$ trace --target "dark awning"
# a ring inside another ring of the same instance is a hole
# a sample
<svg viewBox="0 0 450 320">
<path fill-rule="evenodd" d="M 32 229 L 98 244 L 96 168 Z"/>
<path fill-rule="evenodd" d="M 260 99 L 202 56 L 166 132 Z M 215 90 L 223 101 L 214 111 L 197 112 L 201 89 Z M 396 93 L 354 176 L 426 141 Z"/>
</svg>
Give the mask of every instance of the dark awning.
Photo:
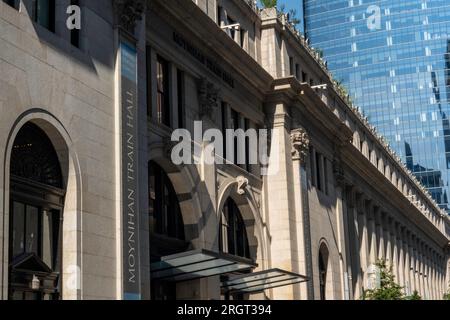
<svg viewBox="0 0 450 320">
<path fill-rule="evenodd" d="M 250 293 L 261 292 L 265 290 L 299 283 L 308 281 L 308 277 L 294 273 L 278 269 L 271 269 L 263 271 L 249 274 L 234 276 L 230 276 L 228 280 L 222 283 L 222 288 L 225 292 L 232 293 Z"/>
<path fill-rule="evenodd" d="M 252 260 L 231 255 L 230 254 L 214 252 L 201 249 L 162 257 L 160 261 L 151 264 L 151 278 L 161 280 L 173 281 L 177 282 L 201 278 L 238 272 L 252 269 L 257 266 Z"/>
</svg>

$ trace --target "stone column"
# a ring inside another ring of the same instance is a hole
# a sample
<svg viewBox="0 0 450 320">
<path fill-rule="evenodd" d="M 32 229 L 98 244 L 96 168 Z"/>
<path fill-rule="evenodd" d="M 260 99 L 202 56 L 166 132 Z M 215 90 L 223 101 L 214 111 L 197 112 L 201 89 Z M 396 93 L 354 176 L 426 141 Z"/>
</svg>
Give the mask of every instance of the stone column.
<svg viewBox="0 0 450 320">
<path fill-rule="evenodd" d="M 293 170 L 293 179 L 295 198 L 295 208 L 297 239 L 298 265 L 297 267 L 300 274 L 309 276 L 311 272 L 310 267 L 311 256 L 310 243 L 309 201 L 308 200 L 308 183 L 307 178 L 306 163 L 309 150 L 309 145 L 310 141 L 307 133 L 302 127 L 291 131 L 292 154 Z M 294 296 L 298 299 L 305 300 L 312 297 L 308 295 L 308 283 L 304 282 L 294 287 Z"/>
<path fill-rule="evenodd" d="M 438 295 L 438 293 L 436 283 L 436 265 L 435 261 L 436 257 L 434 249 L 431 253 L 431 258 L 432 276 L 432 287 L 434 299 L 435 299 L 437 300 L 441 298 Z"/>
<path fill-rule="evenodd" d="M 385 237 L 386 242 L 385 259 L 388 266 L 392 266 L 392 244 L 391 240 L 390 231 L 391 218 L 386 213 L 384 220 L 383 229 L 383 233 Z"/>
<path fill-rule="evenodd" d="M 404 255 L 404 251 L 403 236 L 402 238 L 403 232 L 403 227 L 399 224 L 397 224 L 396 237 L 397 235 L 398 256 L 398 273 L 399 279 L 398 277 L 398 282 L 401 286 L 405 288 L 405 274 Z"/>
<path fill-rule="evenodd" d="M 267 194 L 269 195 L 266 200 L 266 213 L 270 222 L 271 240 L 271 252 L 272 266 L 282 268 L 288 271 L 296 271 L 298 258 L 296 219 L 296 205 L 294 183 L 293 165 L 291 152 L 292 148 L 291 140 L 289 108 L 288 103 L 283 96 L 274 94 L 272 98 L 273 102 L 266 106 L 267 112 L 273 121 L 273 132 L 271 138 L 271 145 L 270 149 L 272 154 L 269 161 L 268 171 L 265 180 L 267 184 Z M 273 298 L 277 300 L 291 300 L 295 298 L 299 298 L 294 291 L 294 286 L 285 286 L 273 290 Z M 311 279 L 308 282 L 308 298 L 312 298 L 312 286 L 314 279 L 312 267 L 306 275 Z M 308 244 L 305 244 L 306 250 L 310 250 Z M 273 155 L 276 151 L 277 155 Z"/>
<path fill-rule="evenodd" d="M 411 264 L 409 242 L 409 231 L 405 228 L 404 227 L 402 234 L 403 238 L 404 262 L 404 278 L 405 290 L 405 294 L 409 295 L 411 292 Z"/>
<path fill-rule="evenodd" d="M 421 289 L 421 293 L 422 297 L 425 297 L 426 293 L 425 280 L 425 264 L 423 250 L 423 244 L 421 240 L 419 240 L 418 243 L 419 264 L 419 280 Z"/>
<path fill-rule="evenodd" d="M 369 254 L 368 237 L 368 233 L 366 212 L 366 208 L 365 204 L 366 200 L 362 194 L 360 194 L 357 199 L 358 207 L 357 205 L 358 223 L 358 227 L 360 250 L 360 264 L 362 275 L 362 284 L 363 290 L 367 288 L 367 279 L 366 275 L 367 269 L 369 265 Z"/>
<path fill-rule="evenodd" d="M 411 232 L 408 235 L 408 242 L 410 261 L 410 293 L 412 294 L 416 289 L 416 283 L 415 264 L 415 251 L 413 245 L 413 236 Z"/>
<path fill-rule="evenodd" d="M 349 228 L 349 222 L 347 214 L 347 202 L 345 196 L 345 187 L 346 189 L 344 172 L 340 162 L 340 143 L 335 143 L 335 158 L 333 161 L 333 170 L 335 181 L 336 203 L 337 236 L 338 249 L 340 253 L 339 256 L 340 274 L 341 280 L 341 292 L 343 300 L 350 300 L 352 296 L 352 293 L 350 280 L 352 276 L 350 253 L 350 246 L 348 230 Z"/>
<path fill-rule="evenodd" d="M 360 299 L 362 295 L 362 276 L 361 272 L 360 249 L 359 235 L 358 218 L 358 213 L 356 207 L 356 192 L 354 187 L 350 187 L 347 192 L 348 198 L 348 205 L 349 235 L 350 250 L 352 270 L 352 284 L 353 298 L 356 300 Z"/>
<path fill-rule="evenodd" d="M 380 209 L 371 203 L 370 202 L 368 209 L 368 219 L 369 241 L 370 245 L 369 248 L 369 264 L 371 265 L 376 263 L 377 261 L 377 244 L 376 227 L 375 218 L 376 212 Z"/>
<path fill-rule="evenodd" d="M 398 251 L 397 240 L 397 236 L 396 232 L 397 224 L 393 219 L 392 221 L 390 231 L 390 236 L 392 247 L 392 268 L 396 283 L 399 283 L 399 277 L 398 258 Z"/>
<path fill-rule="evenodd" d="M 420 293 L 421 293 L 420 274 L 420 265 L 418 248 L 417 243 L 418 245 L 418 240 L 416 236 L 413 236 L 413 247 L 414 255 L 413 253 L 414 261 L 414 276 L 415 290 L 416 290 Z"/>
<path fill-rule="evenodd" d="M 378 250 L 377 257 L 378 260 L 382 260 L 385 259 L 385 245 L 383 229 L 383 218 L 382 214 L 381 209 L 378 209 L 375 213 L 375 220 L 377 233 L 378 247 L 377 245 Z"/>
</svg>

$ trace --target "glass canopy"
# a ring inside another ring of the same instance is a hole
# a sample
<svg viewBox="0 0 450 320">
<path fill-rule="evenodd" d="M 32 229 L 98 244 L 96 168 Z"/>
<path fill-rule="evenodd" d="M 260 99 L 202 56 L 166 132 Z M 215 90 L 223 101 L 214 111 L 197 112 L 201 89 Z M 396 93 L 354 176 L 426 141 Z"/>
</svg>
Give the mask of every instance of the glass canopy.
<svg viewBox="0 0 450 320">
<path fill-rule="evenodd" d="M 229 293 L 251 293 L 260 292 L 265 290 L 299 283 L 308 281 L 308 277 L 278 269 L 271 269 L 263 271 L 249 274 L 234 276 L 230 276 L 228 280 L 222 283 L 222 290 Z"/>
<path fill-rule="evenodd" d="M 250 270 L 257 266 L 252 260 L 231 255 L 224 253 L 219 253 L 206 250 L 196 250 L 162 257 L 160 261 L 151 264 L 151 278 L 154 279 L 172 281 L 178 282 L 213 276 L 226 274 L 243 271 Z"/>
</svg>

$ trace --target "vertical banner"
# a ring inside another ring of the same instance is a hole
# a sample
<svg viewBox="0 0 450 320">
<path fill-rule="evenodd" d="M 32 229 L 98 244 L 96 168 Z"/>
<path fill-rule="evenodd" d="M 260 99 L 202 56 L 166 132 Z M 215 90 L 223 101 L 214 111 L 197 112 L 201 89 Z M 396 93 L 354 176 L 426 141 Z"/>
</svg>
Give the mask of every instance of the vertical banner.
<svg viewBox="0 0 450 320">
<path fill-rule="evenodd" d="M 123 256 L 123 298 L 126 300 L 141 300 L 140 277 L 139 232 L 138 179 L 138 121 L 137 117 L 138 113 L 137 96 L 137 52 L 135 46 L 127 42 L 122 40 L 120 44 L 121 60 L 121 110 L 122 132 L 122 199 L 123 203 L 122 214 L 123 246 L 122 244 Z"/>
</svg>

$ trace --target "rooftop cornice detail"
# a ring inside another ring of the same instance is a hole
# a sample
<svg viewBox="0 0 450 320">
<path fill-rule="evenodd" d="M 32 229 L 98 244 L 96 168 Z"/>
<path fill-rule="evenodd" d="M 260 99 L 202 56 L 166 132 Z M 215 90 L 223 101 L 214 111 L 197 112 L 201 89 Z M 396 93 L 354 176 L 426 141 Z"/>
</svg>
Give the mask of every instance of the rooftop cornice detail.
<svg viewBox="0 0 450 320">
<path fill-rule="evenodd" d="M 278 22 L 278 24 L 292 36 L 318 64 L 328 77 L 332 90 L 338 96 L 345 107 L 355 116 L 362 127 L 372 135 L 373 139 L 381 146 L 398 168 L 421 194 L 424 196 L 426 201 L 422 201 L 419 199 L 414 200 L 410 199 L 412 204 L 425 214 L 431 209 L 437 212 L 443 217 L 450 221 L 450 220 L 445 210 L 441 209 L 437 203 L 432 197 L 429 192 L 419 181 L 413 173 L 409 170 L 401 159 L 391 147 L 386 138 L 379 133 L 374 125 L 370 124 L 368 117 L 363 114 L 362 109 L 353 103 L 350 96 L 342 84 L 333 78 L 332 73 L 328 70 L 327 63 L 321 56 L 320 51 L 310 46 L 309 41 L 295 27 L 289 20 L 286 13 L 278 12 L 276 8 L 267 8 L 260 11 L 260 16 L 263 21 L 273 20 Z M 423 204 L 427 202 L 431 208 Z"/>
</svg>

